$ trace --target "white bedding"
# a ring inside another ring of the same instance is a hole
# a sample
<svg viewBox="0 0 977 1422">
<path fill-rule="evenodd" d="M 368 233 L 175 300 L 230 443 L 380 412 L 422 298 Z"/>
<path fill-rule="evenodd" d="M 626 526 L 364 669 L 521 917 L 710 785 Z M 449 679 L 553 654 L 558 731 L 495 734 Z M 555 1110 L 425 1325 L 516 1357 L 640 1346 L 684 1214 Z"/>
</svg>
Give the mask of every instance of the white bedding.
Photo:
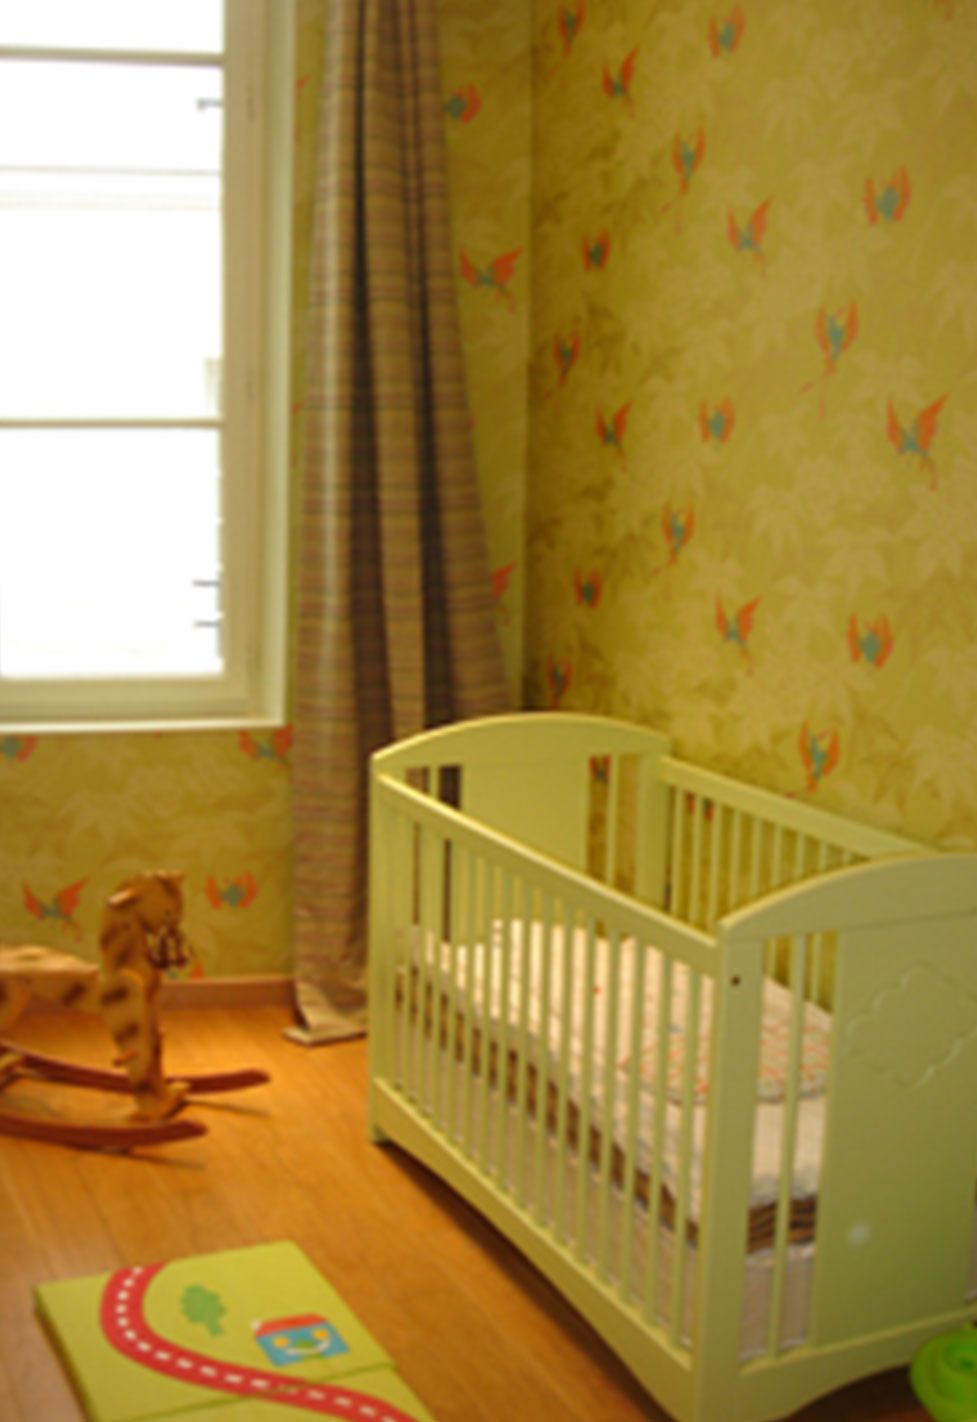
<svg viewBox="0 0 977 1422">
<path fill-rule="evenodd" d="M 489 1032 L 497 1039 L 506 1020 L 511 1051 L 524 1035 L 530 1052 L 544 1039 L 550 1081 L 566 1056 L 572 1097 L 579 1102 L 585 1079 L 585 1045 L 590 1041 L 590 1094 L 594 1123 L 603 1122 L 612 954 L 606 939 L 594 938 L 589 974 L 587 934 L 575 931 L 567 954 L 560 926 L 550 931 L 548 984 L 546 980 L 543 927 L 534 922 L 529 937 L 528 962 L 524 962 L 522 924 L 513 922 L 506 956 L 500 924 L 494 924 L 491 948 L 441 945 L 439 965 L 428 953 L 428 969 L 437 976 L 443 993 L 452 995 L 458 1012 L 470 993 L 473 1019 L 482 1019 L 487 969 L 490 987 Z M 803 1021 L 805 1071 L 791 1174 L 794 1197 L 813 1196 L 817 1191 L 823 1136 L 823 1083 L 831 1026 L 830 1014 L 805 1002 Z M 680 1104 L 690 975 L 681 963 L 673 968 L 667 1029 L 670 1035 L 662 1181 L 675 1196 L 681 1171 L 683 1108 Z M 657 1089 L 654 1081 L 662 954 L 648 949 L 641 1016 L 637 1138 L 637 1165 L 643 1171 L 650 1170 Z M 613 1033 L 612 1108 L 615 1141 L 623 1150 L 627 1146 L 631 1079 L 632 1007 L 638 951 L 633 939 L 620 944 L 616 1029 Z M 751 1205 L 771 1205 L 779 1196 L 785 1108 L 768 1082 L 758 1082 Z M 704 1051 L 696 1060 L 689 1174 L 689 1216 L 694 1222 L 700 1211 L 708 1084 Z M 764 1024 L 779 1023 L 770 1040 L 782 1038 L 780 1027 L 789 1018 L 790 994 L 778 982 L 765 979 Z M 699 1021 L 701 1042 L 707 1045 L 711 1006 L 711 982 L 702 978 Z M 570 979 L 569 1012 L 562 983 L 568 958 Z M 594 1007 L 588 1027 L 588 996 Z M 507 955 L 508 976 L 502 976 Z"/>
</svg>

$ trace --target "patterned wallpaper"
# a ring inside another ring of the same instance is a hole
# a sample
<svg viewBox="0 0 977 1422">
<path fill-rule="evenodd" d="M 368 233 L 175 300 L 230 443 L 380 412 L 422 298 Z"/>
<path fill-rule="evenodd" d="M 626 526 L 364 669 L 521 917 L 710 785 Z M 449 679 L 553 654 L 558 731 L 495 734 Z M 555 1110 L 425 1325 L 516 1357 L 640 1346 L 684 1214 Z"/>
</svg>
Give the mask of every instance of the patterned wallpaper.
<svg viewBox="0 0 977 1422">
<path fill-rule="evenodd" d="M 527 669 L 531 703 L 619 714 L 669 731 L 682 753 L 751 780 L 947 846 L 977 846 L 977 9 L 933 0 L 755 0 L 723 6 L 696 0 L 537 0 L 535 10 L 534 295 L 528 532 Z"/>
<path fill-rule="evenodd" d="M 734 6 L 672 0 L 442 0 L 445 124 L 453 186 L 460 307 L 499 621 L 514 689 L 525 679 L 529 704 L 609 712 L 667 729 L 682 752 L 750 779 L 949 846 L 977 847 L 977 17 L 973 5 L 929 0 L 758 0 Z M 195 972 L 214 976 L 290 970 L 290 739 L 287 726 L 272 734 L 200 733 L 0 737 L 0 942 L 40 941 L 92 955 L 102 899 L 130 872 L 155 865 L 185 869 Z M 301 458 L 303 370 L 301 338 L 322 43 L 322 0 L 297 0 L 294 464 Z"/>
</svg>

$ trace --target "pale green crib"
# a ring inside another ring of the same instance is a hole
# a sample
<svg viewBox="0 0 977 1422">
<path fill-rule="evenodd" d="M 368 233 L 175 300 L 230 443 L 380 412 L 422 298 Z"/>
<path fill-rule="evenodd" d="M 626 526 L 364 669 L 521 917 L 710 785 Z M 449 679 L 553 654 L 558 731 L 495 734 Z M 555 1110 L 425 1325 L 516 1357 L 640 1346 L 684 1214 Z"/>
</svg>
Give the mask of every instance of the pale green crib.
<svg viewBox="0 0 977 1422">
<path fill-rule="evenodd" d="M 371 1130 L 414 1154 L 489 1218 L 587 1318 L 660 1404 L 682 1422 L 780 1418 L 850 1379 L 907 1362 L 922 1341 L 977 1316 L 977 855 L 937 852 L 677 760 L 661 734 L 613 721 L 564 713 L 530 713 L 462 723 L 390 747 L 373 756 L 370 830 Z"/>
</svg>

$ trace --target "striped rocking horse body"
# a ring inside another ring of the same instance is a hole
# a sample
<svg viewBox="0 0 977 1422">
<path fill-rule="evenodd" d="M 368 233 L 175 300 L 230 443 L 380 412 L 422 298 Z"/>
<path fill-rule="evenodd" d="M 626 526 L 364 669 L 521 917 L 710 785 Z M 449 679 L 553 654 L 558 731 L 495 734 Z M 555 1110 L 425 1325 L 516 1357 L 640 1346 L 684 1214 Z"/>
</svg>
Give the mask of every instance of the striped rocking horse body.
<svg viewBox="0 0 977 1422">
<path fill-rule="evenodd" d="M 105 904 L 99 934 L 100 966 L 41 946 L 0 946 L 0 1037 L 18 1020 L 31 1000 L 40 999 L 62 1006 L 99 1013 L 118 1047 L 118 1064 L 124 1068 L 135 1103 L 134 1119 L 148 1122 L 161 1121 L 178 1111 L 186 1094 L 186 1086 L 167 1080 L 162 1069 L 161 1034 L 158 1021 L 157 998 L 162 973 L 169 967 L 185 965 L 188 953 L 180 926 L 183 910 L 182 873 L 158 871 L 139 875 L 120 886 Z M 5 1053 L 0 1049 L 0 1088 L 20 1070 L 24 1059 L 13 1047 Z"/>
</svg>

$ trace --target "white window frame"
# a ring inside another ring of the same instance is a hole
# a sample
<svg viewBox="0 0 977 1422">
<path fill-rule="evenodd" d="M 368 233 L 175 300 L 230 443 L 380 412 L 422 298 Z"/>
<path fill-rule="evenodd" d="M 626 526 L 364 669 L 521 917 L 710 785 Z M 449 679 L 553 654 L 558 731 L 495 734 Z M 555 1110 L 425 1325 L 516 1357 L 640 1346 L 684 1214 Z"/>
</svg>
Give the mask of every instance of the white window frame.
<svg viewBox="0 0 977 1422">
<path fill-rule="evenodd" d="M 0 678 L 0 731 L 27 731 L 281 725 L 285 718 L 288 586 L 288 475 L 294 22 L 293 0 L 225 0 L 224 332 L 222 413 L 213 420 L 0 420 L 0 429 L 216 427 L 220 432 L 223 539 L 221 553 L 224 672 L 213 676 L 43 679 Z M 0 58 L 82 57 L 111 62 L 214 64 L 215 56 L 123 51 L 41 50 L 0 46 Z"/>
</svg>

